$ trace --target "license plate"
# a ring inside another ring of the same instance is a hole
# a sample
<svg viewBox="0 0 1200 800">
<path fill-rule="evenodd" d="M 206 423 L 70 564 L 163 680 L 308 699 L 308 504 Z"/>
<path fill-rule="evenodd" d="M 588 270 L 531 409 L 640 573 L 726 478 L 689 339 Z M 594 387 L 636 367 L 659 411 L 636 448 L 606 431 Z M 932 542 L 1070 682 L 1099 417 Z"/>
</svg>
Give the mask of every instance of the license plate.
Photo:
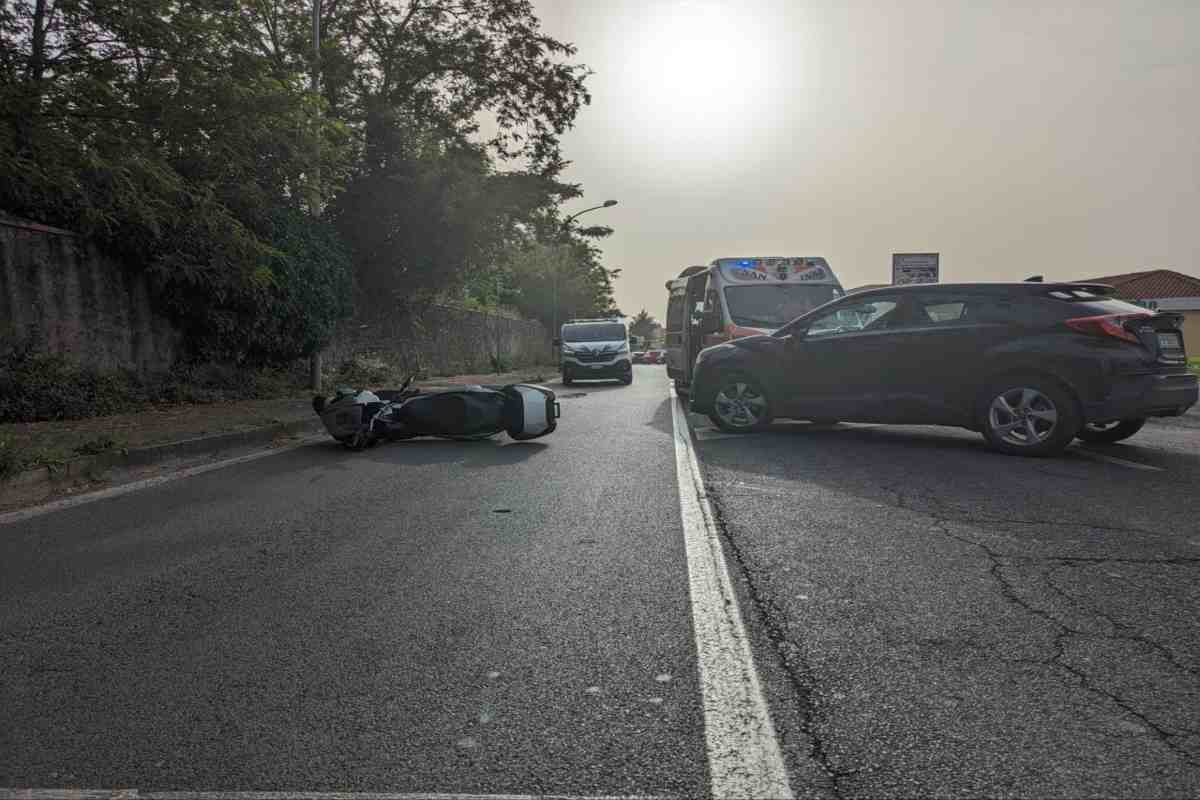
<svg viewBox="0 0 1200 800">
<path fill-rule="evenodd" d="M 1180 334 L 1172 332 L 1168 333 L 1159 332 L 1157 335 L 1160 350 L 1182 350 L 1182 342 Z"/>
<path fill-rule="evenodd" d="M 591 364 L 591 369 L 602 369 L 604 365 L 596 364 L 592 365 Z"/>
</svg>

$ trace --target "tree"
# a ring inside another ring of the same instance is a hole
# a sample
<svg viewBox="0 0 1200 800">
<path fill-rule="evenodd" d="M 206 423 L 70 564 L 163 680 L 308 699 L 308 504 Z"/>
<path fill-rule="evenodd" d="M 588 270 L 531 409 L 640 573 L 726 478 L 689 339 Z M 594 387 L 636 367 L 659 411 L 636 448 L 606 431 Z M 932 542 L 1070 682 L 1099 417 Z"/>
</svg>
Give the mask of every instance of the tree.
<svg viewBox="0 0 1200 800">
<path fill-rule="evenodd" d="M 412 0 L 405 2 L 338 0 L 326 6 L 326 42 L 322 50 L 324 98 L 331 112 L 354 131 L 359 154 L 344 194 L 331 208 L 340 232 L 351 245 L 364 296 L 391 303 L 488 283 L 502 252 L 520 242 L 524 228 L 536 226 L 534 216 L 549 216 L 558 202 L 578 194 L 578 188 L 555 181 L 564 166 L 557 142 L 589 97 L 583 85 L 588 69 L 568 62 L 575 49 L 544 34 L 528 0 Z M 524 169 L 504 173 L 496 171 L 495 159 L 524 162 Z M 483 114 L 494 120 L 495 131 L 485 137 L 478 121 Z"/>
<path fill-rule="evenodd" d="M 322 0 L 321 92 L 309 91 L 311 0 L 0 0 L 0 199 L 0 208 L 87 234 L 132 268 L 150 273 L 164 307 L 181 323 L 197 357 L 250 361 L 284 360 L 319 348 L 331 327 L 329 312 L 346 310 L 328 292 L 349 293 L 348 263 L 365 295 L 390 302 L 492 285 L 495 297 L 515 291 L 499 265 L 530 242 L 557 242 L 557 205 L 581 191 L 556 179 L 564 167 L 558 141 L 589 97 L 584 87 L 588 68 L 571 62 L 575 48 L 544 34 L 529 0 Z M 578 305 L 611 306 L 611 278 L 580 231 L 568 237 L 567 280 L 579 283 Z M 297 230 L 315 195 L 324 198 L 331 225 Z M 499 160 L 521 164 L 515 171 L 498 171 Z M 495 123 L 486 135 L 478 120 L 486 115 Z"/>
<path fill-rule="evenodd" d="M 312 312 L 312 330 L 328 330 L 323 310 L 294 304 L 308 294 L 305 280 L 289 280 L 296 259 L 313 247 L 330 254 L 339 249 L 328 229 L 313 229 L 322 242 L 284 234 L 279 220 L 299 213 L 315 151 L 327 161 L 321 174 L 332 183 L 345 173 L 345 133 L 336 119 L 314 125 L 317 98 L 308 93 L 300 63 L 288 67 L 255 46 L 253 4 L 196 0 L 34 0 L 19 0 L 0 11 L 0 173 L 0 205 L 18 214 L 69 227 L 89 236 L 132 269 L 148 271 L 160 295 L 160 304 L 175 315 L 195 356 L 228 360 L 288 360 L 322 345 L 310 336 L 277 337 L 271 332 L 288 314 Z M 327 278 L 348 287 L 344 270 L 331 266 Z"/>
<path fill-rule="evenodd" d="M 468 287 L 469 295 L 478 300 L 486 296 L 497 304 L 515 308 L 526 317 L 539 320 L 549 326 L 555 317 L 560 321 L 573 317 L 622 316 L 613 299 L 613 281 L 620 275 L 620 269 L 606 269 L 600 261 L 600 250 L 585 239 L 573 234 L 541 241 L 529 234 L 508 248 L 492 268 L 479 274 Z M 553 300 L 557 294 L 557 310 Z"/>
<path fill-rule="evenodd" d="M 365 166 L 377 167 L 391 154 L 391 129 L 397 120 L 418 121 L 445 139 L 479 139 L 481 114 L 491 116 L 496 130 L 483 142 L 490 153 L 505 159 L 524 159 L 534 173 L 553 176 L 563 167 L 558 140 L 590 98 L 583 85 L 589 70 L 568 60 L 577 53 L 573 46 L 544 34 L 530 0 L 326 0 L 322 23 L 326 33 L 322 49 L 324 95 L 333 114 L 360 127 Z"/>
<path fill-rule="evenodd" d="M 647 339 L 651 338 L 657 329 L 660 327 L 658 322 L 643 308 L 638 314 L 634 316 L 630 325 L 630 333 L 640 338 Z"/>
</svg>

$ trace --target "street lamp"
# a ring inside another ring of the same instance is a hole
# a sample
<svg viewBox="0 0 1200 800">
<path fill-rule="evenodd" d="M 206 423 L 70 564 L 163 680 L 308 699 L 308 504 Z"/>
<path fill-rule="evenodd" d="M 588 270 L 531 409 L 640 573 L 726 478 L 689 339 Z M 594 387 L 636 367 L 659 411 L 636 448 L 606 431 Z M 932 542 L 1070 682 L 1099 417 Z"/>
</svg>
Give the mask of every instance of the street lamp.
<svg viewBox="0 0 1200 800">
<path fill-rule="evenodd" d="M 565 232 L 572 221 L 583 214 L 599 209 L 612 207 L 618 204 L 618 200 L 606 200 L 600 205 L 585 209 L 577 213 L 566 218 L 563 223 L 562 228 Z"/>
<path fill-rule="evenodd" d="M 559 334 L 558 325 L 558 289 L 560 266 L 557 253 L 554 264 L 553 297 L 552 338 L 558 338 Z M 612 207 L 618 204 L 617 200 L 610 199 L 603 202 L 602 204 L 585 209 L 566 218 L 563 223 L 560 230 L 564 233 L 568 231 L 571 222 L 583 214 L 599 209 Z"/>
</svg>

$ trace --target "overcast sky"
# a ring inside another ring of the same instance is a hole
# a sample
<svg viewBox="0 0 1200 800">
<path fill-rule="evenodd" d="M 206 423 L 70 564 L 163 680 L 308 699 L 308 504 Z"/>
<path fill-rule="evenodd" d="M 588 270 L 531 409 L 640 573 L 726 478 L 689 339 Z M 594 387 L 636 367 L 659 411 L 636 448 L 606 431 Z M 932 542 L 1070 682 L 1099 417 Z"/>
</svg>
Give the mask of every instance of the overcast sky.
<svg viewBox="0 0 1200 800">
<path fill-rule="evenodd" d="M 617 229 L 603 244 L 607 266 L 624 269 L 615 296 L 627 315 L 645 307 L 661 320 L 666 308 L 664 282 L 685 267 L 723 256 L 825 256 L 846 288 L 889 281 L 892 252 L 939 251 L 943 281 L 1022 279 L 1034 273 L 1064 280 L 1161 267 L 1200 274 L 1200 0 L 1078 3 L 884 0 L 535 0 L 547 32 L 578 45 L 578 59 L 596 71 L 588 83 L 594 99 L 564 141 L 569 180 L 582 183 L 587 195 L 568 212 L 615 197 L 621 205 L 581 219 Z"/>
</svg>

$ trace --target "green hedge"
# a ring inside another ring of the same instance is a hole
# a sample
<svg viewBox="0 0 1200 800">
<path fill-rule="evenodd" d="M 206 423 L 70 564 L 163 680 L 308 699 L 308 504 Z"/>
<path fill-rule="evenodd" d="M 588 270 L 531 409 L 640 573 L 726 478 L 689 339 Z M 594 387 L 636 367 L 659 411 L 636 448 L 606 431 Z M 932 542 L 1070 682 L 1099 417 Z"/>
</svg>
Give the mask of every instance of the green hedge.
<svg viewBox="0 0 1200 800">
<path fill-rule="evenodd" d="M 79 419 L 136 411 L 152 403 L 203 403 L 249 399 L 267 399 L 290 395 L 303 387 L 304 377 L 302 371 L 283 368 L 243 368 L 221 365 L 178 365 L 166 374 L 144 380 L 129 372 L 119 370 L 105 371 L 85 367 L 64 356 L 40 354 L 27 344 L 0 348 L 0 423 Z"/>
</svg>

